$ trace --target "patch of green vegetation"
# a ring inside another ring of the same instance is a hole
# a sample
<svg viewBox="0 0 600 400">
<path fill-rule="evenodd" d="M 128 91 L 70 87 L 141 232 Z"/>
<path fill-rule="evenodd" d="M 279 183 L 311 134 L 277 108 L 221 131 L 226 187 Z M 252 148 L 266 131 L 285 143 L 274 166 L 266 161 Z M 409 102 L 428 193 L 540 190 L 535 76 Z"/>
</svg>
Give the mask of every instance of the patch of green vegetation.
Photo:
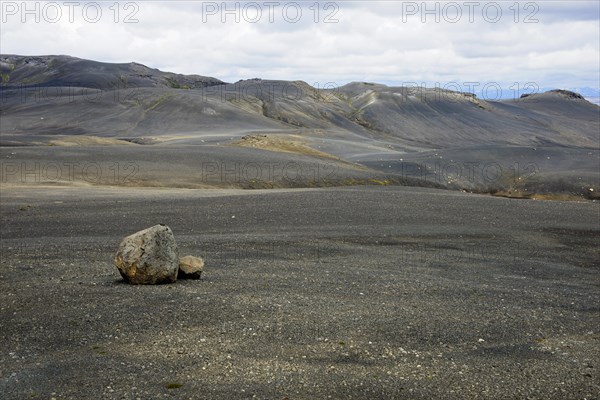
<svg viewBox="0 0 600 400">
<path fill-rule="evenodd" d="M 9 71 L 5 73 L 0 72 L 0 76 L 1 80 L 0 83 L 8 83 L 10 80 L 10 73 L 14 71 L 15 67 L 15 66 L 13 63 L 10 67 L 10 71 Z"/>
<path fill-rule="evenodd" d="M 344 179 L 340 182 L 340 186 L 355 186 L 364 185 L 364 181 L 363 180 L 347 178 L 348 179 Z"/>
<path fill-rule="evenodd" d="M 162 103 L 172 97 L 170 94 L 164 94 L 159 97 L 155 103 L 148 108 L 144 110 L 146 112 L 151 111 L 157 107 Z"/>
<path fill-rule="evenodd" d="M 165 78 L 170 87 L 176 89 L 182 89 L 181 85 L 173 78 L 168 77 L 166 78 Z"/>
<path fill-rule="evenodd" d="M 165 385 L 165 388 L 170 389 L 177 389 L 182 387 L 183 385 L 183 384 L 176 382 L 170 382 Z"/>
<path fill-rule="evenodd" d="M 369 179 L 369 182 L 373 183 L 377 185 L 386 186 L 390 185 L 390 181 L 386 179 L 382 180 L 374 179 Z"/>
</svg>

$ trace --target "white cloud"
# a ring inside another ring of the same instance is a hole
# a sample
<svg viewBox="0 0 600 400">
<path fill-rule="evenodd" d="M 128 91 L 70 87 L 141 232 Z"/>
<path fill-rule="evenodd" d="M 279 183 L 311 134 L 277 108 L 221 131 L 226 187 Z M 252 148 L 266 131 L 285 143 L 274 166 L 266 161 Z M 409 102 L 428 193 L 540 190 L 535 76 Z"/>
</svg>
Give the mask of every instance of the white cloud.
<svg viewBox="0 0 600 400">
<path fill-rule="evenodd" d="M 435 23 L 435 15 L 421 15 L 421 2 L 337 2 L 338 8 L 322 9 L 328 2 L 320 2 L 319 23 L 314 23 L 315 11 L 308 8 L 315 2 L 303 2 L 302 17 L 296 24 L 286 21 L 282 6 L 275 8 L 274 23 L 269 22 L 268 6 L 262 1 L 256 2 L 263 7 L 261 22 L 247 23 L 240 12 L 241 23 L 234 23 L 234 15 L 227 15 L 228 23 L 222 23 L 220 9 L 213 15 L 203 15 L 202 10 L 222 3 L 181 2 L 165 1 L 135 2 L 140 9 L 134 16 L 139 23 L 127 24 L 121 20 L 135 8 L 123 9 L 127 2 L 120 2 L 119 23 L 114 22 L 114 11 L 109 9 L 113 2 L 103 3 L 102 17 L 98 23 L 87 22 L 82 15 L 84 3 L 75 9 L 74 22 L 68 20 L 67 10 L 61 1 L 54 3 L 62 6 L 63 16 L 58 23 L 43 22 L 35 23 L 31 14 L 25 24 L 21 20 L 23 9 L 12 15 L 13 7 L 21 8 L 22 2 L 2 1 L 2 18 L 0 48 L 2 52 L 33 55 L 50 54 L 65 54 L 107 62 L 140 62 L 149 66 L 171 71 L 214 76 L 229 81 L 252 77 L 343 83 L 354 80 L 388 82 L 446 82 L 450 80 L 487 82 L 496 81 L 504 85 L 534 81 L 541 86 L 572 87 L 591 85 L 597 87 L 600 58 L 599 2 L 545 1 L 535 2 L 536 8 L 524 8 L 529 2 L 519 2 L 518 24 L 512 2 L 496 2 L 502 7 L 502 17 L 495 23 L 489 22 L 496 16 L 493 2 L 481 1 L 473 14 L 474 22 L 469 22 L 469 9 L 458 1 L 462 14 L 457 23 L 449 23 L 458 17 L 448 2 L 440 2 L 438 8 L 449 12 L 439 16 L 440 23 Z M 339 22 L 328 24 L 322 20 L 333 11 Z M 524 18 L 533 12 L 539 23 L 523 23 Z M 49 2 L 28 2 L 39 4 L 40 12 Z M 288 20 L 296 15 L 292 6 L 287 16 Z M 427 7 L 432 10 L 437 3 L 429 2 Z M 257 15 L 251 12 L 245 16 L 252 18 Z M 283 6 L 292 2 L 280 1 Z M 240 2 L 241 8 L 248 2 Z"/>
</svg>

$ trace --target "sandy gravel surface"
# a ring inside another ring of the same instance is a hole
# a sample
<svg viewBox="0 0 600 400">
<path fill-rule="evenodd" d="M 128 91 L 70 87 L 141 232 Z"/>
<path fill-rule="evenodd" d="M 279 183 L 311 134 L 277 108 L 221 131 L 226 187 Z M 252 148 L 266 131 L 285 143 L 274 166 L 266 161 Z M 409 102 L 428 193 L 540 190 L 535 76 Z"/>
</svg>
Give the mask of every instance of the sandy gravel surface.
<svg viewBox="0 0 600 400">
<path fill-rule="evenodd" d="M 105 188 L 19 188 L 4 186 L 0 193 L 0 387 L 1 399 L 349 399 L 473 399 L 597 399 L 600 391 L 599 203 L 555 202 L 505 199 L 429 189 L 394 187 L 337 188 L 263 191 Z M 203 281 L 180 281 L 173 285 L 145 287 L 124 285 L 111 261 L 121 237 L 157 223 L 166 223 L 173 229 L 182 254 L 201 255 L 207 260 Z"/>
</svg>

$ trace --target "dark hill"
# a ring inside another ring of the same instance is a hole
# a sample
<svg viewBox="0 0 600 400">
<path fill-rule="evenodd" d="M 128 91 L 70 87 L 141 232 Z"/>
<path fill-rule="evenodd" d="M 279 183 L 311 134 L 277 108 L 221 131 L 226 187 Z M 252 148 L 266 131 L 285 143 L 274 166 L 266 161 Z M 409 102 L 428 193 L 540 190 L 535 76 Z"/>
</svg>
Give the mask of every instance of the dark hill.
<svg viewBox="0 0 600 400">
<path fill-rule="evenodd" d="M 250 79 L 229 84 L 210 77 L 164 72 L 135 63 L 109 64 L 63 56 L 30 56 L 0 55 L 2 78 L 0 98 L 0 145 L 9 146 L 51 144 L 60 146 L 67 145 L 119 144 L 130 142 L 138 144 L 236 146 L 253 147 L 271 151 L 319 155 L 352 163 L 357 162 L 383 174 L 405 175 L 406 163 L 430 163 L 439 159 L 463 163 L 497 162 L 507 171 L 517 162 L 525 165 L 534 164 L 544 166 L 535 173 L 536 186 L 568 187 L 578 193 L 591 193 L 598 180 L 598 149 L 600 142 L 600 108 L 573 92 L 556 90 L 507 101 L 487 101 L 467 93 L 356 82 L 332 89 L 317 89 L 302 81 Z M 480 176 L 478 180 L 460 178 L 443 180 L 434 183 L 472 190 L 502 189 L 516 186 L 503 182 L 487 182 Z M 586 162 L 572 163 L 571 157 L 583 157 Z M 521 189 L 533 188 L 517 181 Z M 143 152 L 132 150 L 140 160 Z M 538 148 L 545 151 L 529 151 Z"/>
<path fill-rule="evenodd" d="M 68 56 L 32 56 L 0 55 L 0 71 L 2 75 L 2 85 L 8 87 L 28 86 L 57 87 L 82 87 L 106 90 L 133 88 L 200 88 L 224 83 L 214 78 L 195 75 L 183 75 L 159 71 L 134 62 L 121 64 L 105 63 L 81 59 Z"/>
</svg>

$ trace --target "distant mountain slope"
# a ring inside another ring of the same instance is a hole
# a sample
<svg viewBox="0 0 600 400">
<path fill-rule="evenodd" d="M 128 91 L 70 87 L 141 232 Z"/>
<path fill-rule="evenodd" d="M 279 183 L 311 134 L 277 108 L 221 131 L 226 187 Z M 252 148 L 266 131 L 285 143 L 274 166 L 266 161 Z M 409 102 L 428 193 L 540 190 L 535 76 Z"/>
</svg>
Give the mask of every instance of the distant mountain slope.
<svg viewBox="0 0 600 400">
<path fill-rule="evenodd" d="M 168 73 L 136 64 L 109 64 L 62 56 L 33 57 L 0 55 L 0 64 L 3 80 L 0 107 L 2 143 L 18 143 L 33 135 L 86 135 L 143 140 L 149 136 L 196 143 L 210 136 L 240 136 L 255 131 L 299 134 L 326 150 L 342 156 L 383 151 L 409 151 L 485 145 L 494 146 L 559 146 L 597 148 L 600 138 L 600 108 L 571 92 L 555 91 L 511 101 L 497 102 L 481 100 L 470 94 L 430 89 L 424 90 L 365 83 L 352 83 L 336 89 L 318 90 L 301 81 L 290 82 L 253 79 L 228 84 L 214 78 Z"/>
<path fill-rule="evenodd" d="M 16 86 L 75 87 L 83 87 L 107 90 L 131 88 L 200 88 L 224 83 L 214 78 L 195 75 L 184 75 L 164 72 L 135 63 L 120 64 L 104 63 L 76 58 L 68 56 L 34 56 L 0 55 L 0 70 L 2 78 L 2 85 L 10 87 Z"/>
<path fill-rule="evenodd" d="M 518 101 L 496 102 L 481 100 L 471 94 L 429 89 L 422 89 L 353 83 L 339 89 L 355 109 L 354 119 L 371 130 L 382 132 L 401 138 L 404 142 L 434 148 L 444 148 L 480 144 L 507 144 L 518 145 L 553 144 L 569 146 L 597 146 L 600 128 L 600 108 L 581 98 L 573 98 L 561 93 L 535 95 Z M 566 118 L 575 124 L 564 123 Z"/>
</svg>

